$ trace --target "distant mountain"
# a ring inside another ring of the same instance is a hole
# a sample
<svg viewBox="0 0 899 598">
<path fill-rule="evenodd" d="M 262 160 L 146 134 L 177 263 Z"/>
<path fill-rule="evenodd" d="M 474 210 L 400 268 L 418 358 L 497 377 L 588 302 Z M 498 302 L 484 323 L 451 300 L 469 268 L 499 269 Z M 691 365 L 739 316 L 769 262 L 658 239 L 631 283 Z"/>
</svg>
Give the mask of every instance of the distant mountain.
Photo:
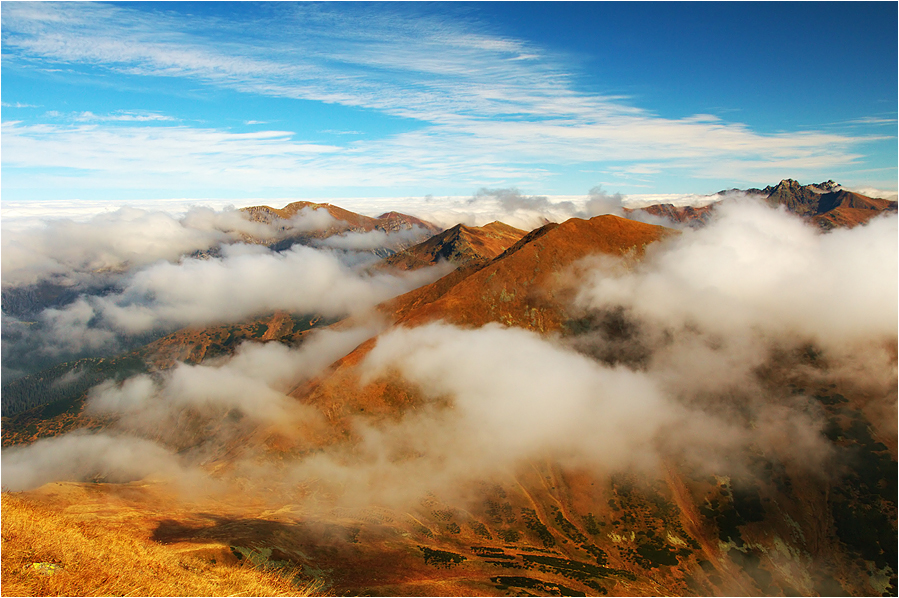
<svg viewBox="0 0 899 598">
<path fill-rule="evenodd" d="M 501 254 L 528 233 L 500 222 L 493 222 L 480 227 L 471 227 L 460 224 L 435 235 L 421 243 L 388 257 L 377 265 L 382 269 L 414 270 L 423 267 L 434 265 L 441 261 L 446 261 L 459 266 L 467 265 L 472 262 L 490 260 Z"/>
<path fill-rule="evenodd" d="M 629 217 L 636 213 L 643 213 L 668 220 L 674 223 L 687 224 L 694 226 L 699 226 L 708 221 L 713 211 L 715 203 L 700 207 L 686 206 L 677 206 L 667 203 L 632 209 L 624 208 L 625 216 Z"/>
<path fill-rule="evenodd" d="M 374 218 L 356 213 L 328 203 L 317 203 L 305 201 L 299 201 L 288 204 L 283 208 L 272 208 L 268 206 L 254 206 L 240 209 L 253 221 L 277 226 L 283 234 L 283 238 L 271 246 L 275 249 L 283 249 L 295 243 L 307 243 L 313 239 L 323 239 L 337 234 L 370 232 L 378 230 L 387 233 L 409 230 L 418 227 L 423 231 L 423 237 L 428 237 L 443 230 L 436 225 L 406 214 L 391 211 Z M 309 230 L 294 231 L 290 221 L 303 210 L 314 212 L 322 210 L 334 220 L 328 226 Z M 400 249 L 412 245 L 416 241 L 397 244 Z"/>
<path fill-rule="evenodd" d="M 403 231 L 418 232 L 407 236 L 395 235 L 392 239 L 389 247 L 378 246 L 362 249 L 380 258 L 386 257 L 413 245 L 441 231 L 441 227 L 413 216 L 393 211 L 374 217 L 365 216 L 333 205 L 298 200 L 280 209 L 267 206 L 255 206 L 240 209 L 252 221 L 262 223 L 274 228 L 279 234 L 275 240 L 268 236 L 258 238 L 247 234 L 237 235 L 242 242 L 265 245 L 276 251 L 285 250 L 295 244 L 315 245 L 334 235 L 380 231 L 386 233 L 398 233 Z M 4 313 L 25 320 L 33 320 L 39 312 L 50 307 L 58 308 L 70 304 L 84 293 L 95 294 L 110 292 L 115 289 L 112 279 L 99 279 L 93 288 L 75 287 L 64 285 L 54 281 L 43 281 L 24 286 L 4 286 L 0 292 L 0 302 Z M 322 219 L 328 226 L 318 226 L 317 222 L 309 223 L 309 229 L 290 220 L 305 209 L 315 213 L 321 210 L 331 218 Z M 194 252 L 186 257 L 202 258 L 217 257 L 222 254 L 219 246 Z"/>
<path fill-rule="evenodd" d="M 841 227 L 849 228 L 863 223 L 884 212 L 897 212 L 897 202 L 869 197 L 843 189 L 840 185 L 831 180 L 818 184 L 802 185 L 793 179 L 786 179 L 775 185 L 761 189 L 753 188 L 744 190 L 734 189 L 719 192 L 723 197 L 730 193 L 737 193 L 760 196 L 772 207 L 782 206 L 788 211 L 808 220 L 824 230 Z M 660 204 L 633 209 L 624 209 L 626 215 L 643 213 L 663 218 L 675 223 L 700 226 L 709 220 L 716 206 L 727 198 L 701 207 L 677 206 L 670 204 Z"/>
</svg>

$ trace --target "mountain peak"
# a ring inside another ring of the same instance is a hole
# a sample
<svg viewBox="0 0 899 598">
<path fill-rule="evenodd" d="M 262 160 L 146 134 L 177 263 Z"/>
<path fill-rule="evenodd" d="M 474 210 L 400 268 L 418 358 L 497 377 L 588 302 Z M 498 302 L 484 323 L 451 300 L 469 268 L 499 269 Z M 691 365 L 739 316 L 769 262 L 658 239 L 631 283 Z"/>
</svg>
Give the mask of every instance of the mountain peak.
<svg viewBox="0 0 899 598">
<path fill-rule="evenodd" d="M 526 232 L 497 221 L 480 227 L 474 227 L 458 224 L 416 245 L 387 258 L 378 264 L 377 268 L 398 268 L 404 270 L 412 270 L 435 264 L 440 261 L 448 261 L 458 266 L 462 266 L 474 262 L 486 262 L 498 256 L 525 236 Z"/>
</svg>

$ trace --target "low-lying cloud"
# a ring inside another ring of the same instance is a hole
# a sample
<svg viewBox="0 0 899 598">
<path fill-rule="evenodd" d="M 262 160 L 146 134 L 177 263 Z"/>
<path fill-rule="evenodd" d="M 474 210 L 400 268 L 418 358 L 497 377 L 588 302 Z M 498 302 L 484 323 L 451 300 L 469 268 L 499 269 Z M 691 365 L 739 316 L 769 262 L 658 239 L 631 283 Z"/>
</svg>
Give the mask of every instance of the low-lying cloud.
<svg viewBox="0 0 899 598">
<path fill-rule="evenodd" d="M 241 345 L 234 355 L 200 365 L 181 364 L 162 373 L 137 375 L 120 383 L 107 381 L 91 389 L 86 404 L 86 415 L 111 419 L 110 430 L 99 433 L 77 432 L 38 441 L 28 446 L 3 449 L 2 462 L 4 490 L 27 490 L 51 481 L 86 481 L 94 478 L 119 483 L 149 476 L 193 484 L 207 477 L 197 466 L 221 458 L 227 450 L 239 454 L 249 435 L 259 428 L 289 435 L 301 433 L 305 426 L 319 426 L 323 418 L 319 412 L 286 395 L 295 386 L 323 372 L 330 364 L 378 332 L 377 326 L 362 326 L 340 331 L 315 331 L 298 349 L 275 343 Z"/>
<path fill-rule="evenodd" d="M 396 275 L 387 273 L 367 274 L 346 266 L 338 257 L 328 252 L 298 245 L 279 253 L 258 246 L 236 245 L 224 248 L 222 257 L 203 259 L 185 259 L 178 263 L 158 262 L 134 273 L 121 291 L 100 296 L 86 296 L 63 308 L 46 310 L 40 315 L 45 327 L 45 351 L 76 351 L 82 348 L 97 348 L 115 341 L 118 335 L 132 335 L 190 325 L 205 325 L 240 320 L 278 310 L 335 317 L 362 313 L 381 302 L 431 281 L 448 272 L 448 267 L 442 266 Z"/>
<path fill-rule="evenodd" d="M 404 505 L 428 492 L 453 494 L 465 482 L 512 474 L 526 463 L 542 459 L 603 470 L 649 470 L 670 459 L 704 472 L 752 473 L 750 454 L 761 454 L 813 475 L 832 476 L 833 447 L 822 433 L 826 420 L 818 401 L 786 384 L 798 378 L 861 389 L 894 420 L 875 424 L 894 435 L 897 313 L 897 217 L 885 215 L 859 227 L 822 234 L 795 216 L 756 202 L 723 203 L 706 228 L 685 231 L 648 248 L 643 260 L 590 256 L 559 275 L 574 290 L 568 314 L 579 323 L 566 333 L 544 334 L 492 324 L 474 330 L 438 322 L 384 332 L 358 368 L 364 385 L 404 380 L 415 407 L 385 417 L 350 414 L 351 435 L 329 445 L 314 430 L 327 429 L 331 408 L 302 404 L 288 393 L 375 333 L 370 329 L 320 335 L 296 350 L 276 345 L 242 347 L 234 357 L 198 366 L 181 365 L 161 376 L 141 376 L 93 390 L 89 412 L 117 419 L 120 431 L 181 452 L 188 465 L 208 463 L 249 430 L 270 429 L 311 450 L 285 454 L 277 465 L 249 449 L 234 466 L 235 476 L 274 479 L 297 502 L 300 489 L 322 488 L 329 505 Z M 155 265 L 142 271 L 123 293 L 89 304 L 110 329 L 139 330 L 149 322 L 234 318 L 304 293 L 318 302 L 291 305 L 291 309 L 317 311 L 331 305 L 349 311 L 365 307 L 399 282 L 361 277 L 325 252 L 299 247 L 278 255 L 245 246 L 214 259 Z M 47 444 L 34 444 L 34 460 L 49 463 Z M 542 201 L 512 197 L 508 206 L 518 210 Z M 16 449 L 12 463 L 27 462 L 29 449 Z M 205 431 L 202 447 L 193 447 L 199 430 Z M 604 209 L 616 201 L 597 196 Z"/>
<path fill-rule="evenodd" d="M 879 217 L 866 226 L 820 234 L 797 217 L 754 201 L 722 203 L 712 224 L 696 231 L 688 230 L 661 246 L 651 248 L 645 261 L 626 269 L 620 262 L 598 261 L 582 275 L 586 277 L 580 287 L 580 305 L 604 310 L 622 305 L 641 320 L 652 321 L 682 329 L 692 324 L 728 339 L 752 330 L 772 336 L 803 338 L 836 346 L 849 339 L 877 338 L 895 334 L 897 327 L 897 221 L 895 216 Z"/>
<path fill-rule="evenodd" d="M 270 222 L 253 221 L 242 211 L 231 209 L 217 211 L 207 207 L 195 207 L 179 218 L 164 212 L 124 207 L 112 212 L 98 214 L 83 222 L 65 218 L 46 220 L 41 226 L 4 231 L 2 242 L 2 281 L 4 289 L 49 281 L 66 286 L 89 286 L 98 279 L 108 281 L 109 275 L 127 272 L 161 261 L 176 262 L 184 256 L 217 248 L 223 245 L 251 240 L 255 242 L 275 241 L 292 234 L 324 230 L 340 223 L 326 211 L 304 208 L 289 219 L 275 218 Z"/>
<path fill-rule="evenodd" d="M 366 251 L 378 249 L 384 249 L 397 250 L 425 240 L 431 233 L 422 227 L 416 225 L 410 228 L 397 231 L 386 232 L 381 230 L 375 230 L 363 232 L 349 232 L 338 235 L 333 235 L 315 242 L 315 246 L 345 250 L 358 251 Z"/>
</svg>

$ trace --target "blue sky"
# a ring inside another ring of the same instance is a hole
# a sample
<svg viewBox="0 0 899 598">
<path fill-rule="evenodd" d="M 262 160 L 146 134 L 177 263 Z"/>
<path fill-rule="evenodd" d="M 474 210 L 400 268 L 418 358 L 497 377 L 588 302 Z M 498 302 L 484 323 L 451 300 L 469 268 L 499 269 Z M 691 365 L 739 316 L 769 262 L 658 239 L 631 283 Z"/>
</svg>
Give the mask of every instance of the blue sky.
<svg viewBox="0 0 899 598">
<path fill-rule="evenodd" d="M 791 177 L 806 183 L 832 179 L 851 187 L 897 188 L 897 3 L 429 3 L 2 3 L 2 191 L 4 200 L 107 200 L 466 196 L 482 188 L 517 188 L 534 195 L 584 195 L 596 185 L 620 193 L 711 193 L 725 188 L 763 186 Z"/>
</svg>

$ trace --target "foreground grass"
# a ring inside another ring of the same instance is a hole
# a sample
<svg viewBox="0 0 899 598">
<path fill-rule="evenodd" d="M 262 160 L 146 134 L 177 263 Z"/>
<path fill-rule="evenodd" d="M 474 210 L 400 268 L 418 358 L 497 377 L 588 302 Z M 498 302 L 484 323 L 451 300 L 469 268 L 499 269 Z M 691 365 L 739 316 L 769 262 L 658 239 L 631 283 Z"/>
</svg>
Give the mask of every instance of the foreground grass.
<svg viewBox="0 0 899 598">
<path fill-rule="evenodd" d="M 30 503 L 15 495 L 2 493 L 2 595 L 7 596 L 227 596 L 309 596 L 310 587 L 299 589 L 291 583 L 291 576 L 246 566 L 216 564 L 179 552 L 172 548 L 123 532 L 93 525 Z M 33 563 L 48 563 L 62 567 L 51 575 L 35 569 Z"/>
</svg>

